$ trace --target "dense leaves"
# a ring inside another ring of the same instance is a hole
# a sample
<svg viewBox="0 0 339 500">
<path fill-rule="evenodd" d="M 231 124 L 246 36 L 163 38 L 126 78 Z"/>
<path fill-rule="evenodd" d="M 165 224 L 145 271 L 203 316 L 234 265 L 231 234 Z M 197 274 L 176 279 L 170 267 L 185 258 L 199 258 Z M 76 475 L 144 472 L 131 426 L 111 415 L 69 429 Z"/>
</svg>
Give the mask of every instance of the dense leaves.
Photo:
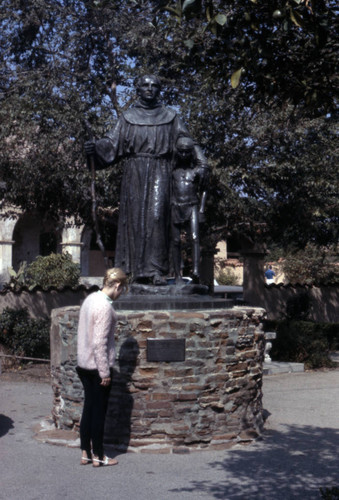
<svg viewBox="0 0 339 500">
<path fill-rule="evenodd" d="M 210 242 L 235 233 L 257 238 L 260 232 L 280 245 L 303 247 L 309 240 L 324 246 L 337 241 L 338 215 L 337 187 L 338 139 L 335 128 L 338 80 L 336 14 L 334 2 L 321 0 L 280 0 L 274 3 L 263 0 L 224 1 L 220 0 L 148 1 L 4 0 L 0 16 L 0 109 L 2 149 L 0 173 L 7 186 L 3 201 L 17 203 L 25 209 L 38 209 L 43 213 L 78 213 L 88 222 L 90 218 L 89 176 L 84 164 L 83 143 L 88 134 L 83 117 L 88 118 L 95 134 L 100 136 L 113 125 L 121 109 L 129 105 L 133 98 L 133 80 L 141 70 L 159 74 L 164 84 L 163 99 L 166 104 L 178 106 L 194 137 L 203 146 L 212 169 L 207 217 L 206 233 Z M 97 184 L 98 204 L 112 214 L 118 205 L 119 170 L 115 167 L 99 176 Z"/>
<path fill-rule="evenodd" d="M 38 255 L 35 260 L 28 265 L 25 261 L 21 263 L 19 270 L 17 272 L 12 269 L 9 269 L 10 278 L 9 282 L 4 285 L 4 290 L 9 290 L 20 291 L 23 286 L 27 287 L 31 290 L 38 286 L 47 289 L 51 287 L 56 287 L 60 289 L 66 287 L 76 287 L 79 285 L 80 273 L 80 269 L 78 265 L 72 261 L 72 256 L 68 253 L 63 253 L 59 254 L 51 253 L 50 255 L 44 256 Z"/>
<path fill-rule="evenodd" d="M 333 284 L 339 282 L 339 265 L 335 265 L 335 255 L 331 254 L 326 248 L 317 247 L 309 244 L 303 251 L 301 250 L 287 254 L 282 263 L 282 269 L 288 283 L 295 284 Z"/>
<path fill-rule="evenodd" d="M 84 118 L 99 118 L 103 129 L 113 125 L 112 114 L 114 95 L 108 81 L 112 76 L 115 65 L 119 67 L 119 55 L 115 53 L 114 39 L 106 40 L 108 33 L 101 33 L 100 27 L 104 12 L 85 6 L 86 2 L 72 1 L 46 1 L 32 0 L 24 2 L 7 0 L 4 4 L 0 15 L 1 31 L 1 78 L 0 82 L 1 96 L 1 138 L 4 145 L 0 168 L 2 180 L 8 185 L 3 197 L 7 203 L 12 202 L 29 210 L 37 209 L 42 213 L 58 214 L 62 213 L 79 214 L 87 218 L 89 213 L 90 179 L 84 162 L 83 144 L 87 131 L 84 124 Z M 108 188 L 99 184 L 98 190 L 106 205 Z M 114 67 L 109 60 L 109 56 L 114 62 Z"/>
<path fill-rule="evenodd" d="M 179 102 L 197 138 L 203 145 L 212 166 L 210 218 L 217 228 L 225 228 L 225 235 L 228 231 L 249 232 L 255 239 L 263 229 L 261 223 L 266 224 L 265 238 L 281 245 L 302 247 L 309 241 L 327 245 L 338 240 L 338 137 L 335 129 L 338 81 L 337 52 L 338 47 L 334 2 L 282 1 L 275 4 L 263 1 L 229 1 L 153 2 L 155 15 L 153 20 L 154 32 L 144 41 L 151 53 L 153 39 L 163 35 L 157 49 L 159 56 L 155 63 L 166 80 L 175 84 L 167 99 Z M 145 53 L 140 51 L 139 60 L 152 64 Z"/>
<path fill-rule="evenodd" d="M 304 363 L 306 368 L 311 369 L 316 369 L 324 367 L 332 367 L 333 363 L 329 357 L 330 350 L 336 348 L 338 344 L 338 324 L 315 323 L 310 321 L 290 320 L 276 321 L 274 327 L 277 333 L 277 337 L 273 344 L 270 354 L 275 361 L 294 362 Z"/>
<path fill-rule="evenodd" d="M 5 308 L 0 315 L 0 343 L 8 349 L 11 354 L 22 356 L 37 357 L 47 359 L 49 358 L 50 350 L 49 334 L 50 328 L 50 319 L 38 319 L 30 318 L 27 309 L 17 309 Z"/>
<path fill-rule="evenodd" d="M 210 78 L 212 72 L 216 86 L 227 85 L 229 78 L 233 88 L 237 88 L 240 84 L 245 87 L 249 95 L 255 93 L 257 98 L 266 99 L 282 104 L 287 100 L 297 104 L 301 102 L 332 109 L 338 80 L 336 75 L 338 42 L 335 27 L 336 5 L 334 1 L 312 0 L 282 0 L 275 2 L 260 0 L 234 1 L 214 0 L 193 0 L 189 2 L 172 1 L 164 2 L 152 2 L 159 19 L 163 19 L 161 11 L 169 12 L 174 23 L 179 24 L 181 28 L 176 30 L 178 39 L 172 36 L 174 43 L 185 46 L 187 59 L 185 63 L 198 73 L 204 68 Z"/>
<path fill-rule="evenodd" d="M 71 255 L 67 253 L 59 254 L 53 254 L 53 253 L 47 256 L 38 256 L 27 268 L 27 283 L 32 286 L 40 286 L 45 289 L 52 286 L 62 288 L 66 286 L 75 287 L 79 285 L 80 271 L 79 266 L 72 261 Z"/>
</svg>

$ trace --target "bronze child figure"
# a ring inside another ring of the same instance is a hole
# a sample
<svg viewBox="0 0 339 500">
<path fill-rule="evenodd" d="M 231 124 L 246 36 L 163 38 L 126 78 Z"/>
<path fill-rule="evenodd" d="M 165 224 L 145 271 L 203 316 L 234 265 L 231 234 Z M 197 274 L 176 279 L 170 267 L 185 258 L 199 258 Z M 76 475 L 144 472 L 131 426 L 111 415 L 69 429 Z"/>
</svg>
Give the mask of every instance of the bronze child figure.
<svg viewBox="0 0 339 500">
<path fill-rule="evenodd" d="M 188 137 L 181 137 L 177 140 L 176 147 L 176 159 L 173 170 L 172 177 L 171 220 L 172 251 L 174 272 L 177 284 L 182 282 L 181 271 L 182 254 L 181 253 L 181 233 L 185 230 L 190 237 L 192 246 L 193 274 L 193 281 L 198 284 L 200 275 L 199 269 L 200 255 L 199 226 L 199 221 L 203 218 L 206 193 L 203 189 L 204 181 L 206 178 L 205 166 L 197 165 L 194 155 L 194 141 Z"/>
</svg>

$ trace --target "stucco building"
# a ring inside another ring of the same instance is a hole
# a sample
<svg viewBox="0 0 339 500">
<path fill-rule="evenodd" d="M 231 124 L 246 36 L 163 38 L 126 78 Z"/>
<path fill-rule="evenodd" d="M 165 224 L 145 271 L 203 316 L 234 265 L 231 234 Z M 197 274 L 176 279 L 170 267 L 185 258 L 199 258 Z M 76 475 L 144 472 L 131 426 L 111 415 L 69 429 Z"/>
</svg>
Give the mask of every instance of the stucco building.
<svg viewBox="0 0 339 500">
<path fill-rule="evenodd" d="M 38 255 L 44 256 L 53 253 L 68 252 L 72 257 L 73 261 L 79 264 L 81 271 L 81 276 L 103 276 L 105 267 L 102 254 L 96 244 L 96 239 L 91 228 L 87 227 L 83 224 L 77 224 L 72 217 L 57 222 L 54 220 L 42 219 L 39 215 L 26 213 L 15 207 L 7 208 L 0 212 L 0 280 L 2 284 L 9 280 L 8 268 L 12 268 L 17 271 L 22 262 L 32 263 Z M 107 248 L 107 258 L 112 258 L 114 254 L 113 248 Z"/>
</svg>

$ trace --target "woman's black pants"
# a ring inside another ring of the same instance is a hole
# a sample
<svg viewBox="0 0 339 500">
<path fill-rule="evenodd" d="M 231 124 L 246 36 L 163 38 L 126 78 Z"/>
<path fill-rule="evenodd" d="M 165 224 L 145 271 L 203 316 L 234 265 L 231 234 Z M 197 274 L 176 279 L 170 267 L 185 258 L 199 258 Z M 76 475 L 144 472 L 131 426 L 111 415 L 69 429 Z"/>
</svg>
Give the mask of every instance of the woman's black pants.
<svg viewBox="0 0 339 500">
<path fill-rule="evenodd" d="M 98 456 L 101 460 L 104 453 L 103 444 L 104 427 L 109 395 L 111 385 L 106 387 L 100 385 L 101 379 L 97 370 L 87 370 L 77 366 L 77 372 L 84 388 L 84 403 L 82 416 L 80 426 L 80 445 L 82 450 L 85 450 L 90 457 L 92 448 L 93 454 Z"/>
</svg>

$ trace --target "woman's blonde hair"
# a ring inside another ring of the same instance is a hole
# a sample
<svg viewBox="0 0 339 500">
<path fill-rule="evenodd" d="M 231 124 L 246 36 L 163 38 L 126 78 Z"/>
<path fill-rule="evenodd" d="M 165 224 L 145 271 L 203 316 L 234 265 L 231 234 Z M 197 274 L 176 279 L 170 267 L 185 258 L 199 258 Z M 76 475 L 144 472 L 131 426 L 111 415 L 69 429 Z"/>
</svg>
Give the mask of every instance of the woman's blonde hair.
<svg viewBox="0 0 339 500">
<path fill-rule="evenodd" d="M 114 286 L 115 283 L 120 283 L 123 287 L 124 291 L 127 292 L 128 290 L 128 281 L 127 283 L 128 278 L 127 276 L 122 269 L 118 268 L 111 268 L 106 270 L 105 275 L 103 281 L 103 286 L 106 287 L 110 287 Z"/>
</svg>

